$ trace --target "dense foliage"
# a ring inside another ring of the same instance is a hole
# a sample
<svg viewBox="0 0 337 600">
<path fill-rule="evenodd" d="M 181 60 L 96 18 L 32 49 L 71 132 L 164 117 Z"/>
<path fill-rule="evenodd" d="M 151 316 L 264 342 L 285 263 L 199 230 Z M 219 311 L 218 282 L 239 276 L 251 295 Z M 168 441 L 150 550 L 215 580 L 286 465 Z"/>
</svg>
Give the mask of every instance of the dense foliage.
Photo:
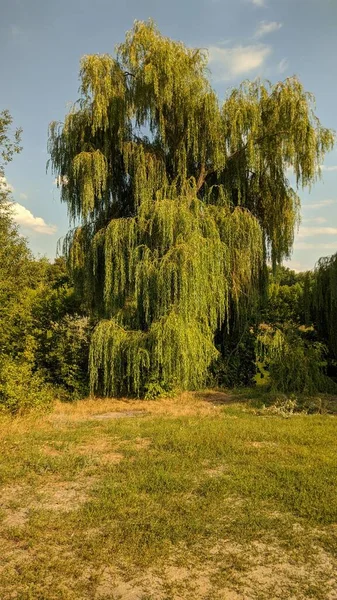
<svg viewBox="0 0 337 600">
<path fill-rule="evenodd" d="M 285 393 L 303 393 L 310 394 L 320 392 L 337 392 L 337 386 L 325 375 L 326 359 L 326 349 L 323 344 L 312 339 L 312 329 L 294 327 L 292 324 L 287 323 L 280 327 L 273 328 L 267 325 L 261 325 L 257 340 L 258 344 L 258 350 L 257 354 L 260 361 L 266 361 L 269 373 L 271 389 Z"/>
<path fill-rule="evenodd" d="M 10 132 L 12 121 L 7 110 L 0 114 L 0 312 L 0 410 L 4 408 L 16 412 L 32 408 L 47 407 L 58 392 L 68 397 L 84 395 L 88 391 L 87 378 L 89 335 L 88 319 L 81 314 L 81 306 L 76 297 L 67 273 L 64 259 L 57 259 L 53 265 L 45 259 L 34 259 L 25 240 L 20 234 L 13 220 L 11 209 L 11 189 L 5 178 L 5 166 L 20 149 L 20 130 L 16 130 L 12 137 Z"/>
<path fill-rule="evenodd" d="M 337 359 L 337 254 L 330 257 L 321 258 L 316 266 L 313 302 L 313 307 L 315 319 L 319 333 L 328 345 L 335 359 Z"/>
<path fill-rule="evenodd" d="M 162 36 L 153 23 L 136 22 L 114 58 L 108 55 L 87 56 L 82 59 L 80 97 L 62 123 L 51 124 L 49 146 L 52 167 L 61 186 L 61 198 L 67 204 L 70 218 L 75 226 L 66 237 L 64 249 L 77 290 L 81 291 L 90 313 L 98 322 L 92 337 L 90 356 L 91 390 L 105 394 L 128 393 L 142 394 L 154 381 L 165 389 L 174 387 L 195 388 L 205 384 L 210 365 L 229 344 L 218 338 L 245 329 L 263 281 L 266 261 L 270 259 L 275 266 L 290 254 L 299 210 L 299 199 L 286 178 L 287 167 L 293 166 L 298 185 L 309 185 L 316 180 L 325 152 L 332 148 L 333 134 L 321 125 L 313 111 L 313 101 L 295 77 L 274 85 L 258 82 L 246 83 L 231 92 L 222 105 L 207 80 L 207 56 L 203 51 L 189 48 Z"/>
<path fill-rule="evenodd" d="M 278 267 L 275 272 L 269 272 L 269 281 L 266 301 L 261 311 L 260 318 L 264 322 L 275 325 L 283 323 L 290 323 L 299 325 L 304 324 L 308 325 L 312 324 L 312 294 L 314 283 L 314 274 L 311 272 L 296 273 L 284 267 Z"/>
<path fill-rule="evenodd" d="M 292 166 L 299 186 L 311 185 L 319 174 L 324 155 L 333 145 L 333 133 L 322 127 L 313 110 L 313 100 L 295 77 L 280 83 L 245 82 L 221 103 L 207 80 L 207 55 L 162 36 L 152 22 L 137 22 L 113 56 L 84 56 L 81 67 L 81 97 L 61 124 L 51 124 L 49 144 L 52 165 L 73 226 L 64 240 L 64 255 L 51 264 L 45 259 L 35 259 L 11 218 L 11 189 L 5 178 L 5 166 L 20 149 L 20 130 L 13 130 L 9 111 L 0 112 L 0 408 L 14 412 L 48 406 L 54 396 L 70 399 L 92 393 L 105 395 L 134 394 L 152 399 L 177 389 L 197 389 L 204 385 L 241 386 L 255 382 L 257 371 L 273 390 L 288 393 L 311 393 L 337 390 L 327 374 L 337 378 L 337 256 L 321 259 L 314 272 L 297 274 L 282 266 L 282 260 L 290 255 L 300 206 L 299 198 L 287 180 L 287 167 Z"/>
<path fill-rule="evenodd" d="M 10 237 L 9 247 L 12 263 L 0 263 L 0 278 L 7 282 L 7 286 L 1 286 L 2 300 L 0 310 L 0 408 L 5 407 L 15 412 L 29 408 L 47 406 L 52 398 L 58 395 L 65 397 L 83 396 L 88 392 L 87 379 L 89 336 L 89 325 L 87 317 L 78 314 L 79 306 L 65 270 L 64 261 L 57 261 L 52 265 L 45 260 L 34 260 L 30 254 L 25 241 L 17 235 Z M 18 277 L 22 277 L 20 284 L 16 283 Z M 11 225 L 10 232 L 14 232 Z"/>
</svg>

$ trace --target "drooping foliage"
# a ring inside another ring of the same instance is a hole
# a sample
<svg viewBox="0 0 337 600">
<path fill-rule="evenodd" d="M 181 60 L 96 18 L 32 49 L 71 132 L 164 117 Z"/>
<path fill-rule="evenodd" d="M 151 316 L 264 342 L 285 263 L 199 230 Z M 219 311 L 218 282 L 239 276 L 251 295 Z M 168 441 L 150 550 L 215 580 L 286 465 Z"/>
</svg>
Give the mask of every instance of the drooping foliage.
<svg viewBox="0 0 337 600">
<path fill-rule="evenodd" d="M 298 185 L 309 185 L 317 178 L 324 154 L 333 144 L 333 134 L 321 126 L 313 111 L 313 101 L 295 77 L 274 85 L 259 82 L 245 83 L 220 103 L 207 78 L 207 56 L 204 51 L 190 48 L 162 36 L 153 23 L 136 22 L 114 57 L 107 55 L 85 56 L 81 64 L 80 99 L 65 118 L 64 124 L 53 123 L 50 128 L 49 148 L 52 166 L 61 187 L 61 200 L 67 203 L 70 220 L 75 226 L 65 238 L 64 248 L 75 282 L 98 324 L 92 339 L 90 364 L 92 390 L 107 394 L 125 392 L 142 393 L 151 381 L 163 382 L 163 387 L 178 386 L 188 388 L 203 385 L 210 362 L 218 355 L 213 340 L 216 330 L 230 331 L 232 320 L 245 311 L 260 282 L 264 262 L 268 257 L 276 264 L 290 254 L 299 210 L 299 199 L 286 178 L 286 167 L 293 166 Z"/>
<path fill-rule="evenodd" d="M 272 390 L 285 393 L 300 393 L 311 394 L 319 392 L 337 392 L 337 385 L 326 374 L 326 358 L 327 350 L 323 343 L 310 339 L 313 333 L 312 328 L 298 327 L 287 323 L 282 327 L 274 327 L 264 324 L 260 326 L 259 334 L 257 339 L 258 359 L 267 363 L 268 367 L 270 386 Z"/>
<path fill-rule="evenodd" d="M 318 262 L 315 271 L 315 283 L 313 293 L 313 310 L 317 329 L 321 338 L 326 342 L 333 357 L 337 360 L 337 254 L 332 256 L 321 258 Z"/>
<path fill-rule="evenodd" d="M 244 288 L 248 294 L 251 281 L 257 275 L 261 256 L 261 233 L 257 222 L 250 214 L 240 209 L 231 211 L 225 207 L 214 208 L 201 202 L 192 189 L 182 198 L 176 200 L 156 200 L 149 210 L 140 209 L 138 217 L 111 221 L 103 235 L 106 271 L 104 291 L 105 313 L 112 321 L 101 320 L 94 333 L 91 356 L 91 372 L 94 385 L 98 382 L 98 365 L 104 364 L 104 392 L 120 392 L 119 382 L 123 382 L 127 391 L 141 392 L 145 373 L 158 381 L 189 387 L 198 387 L 204 382 L 210 360 L 218 354 L 213 344 L 214 332 L 227 316 L 229 296 L 236 298 Z"/>
</svg>

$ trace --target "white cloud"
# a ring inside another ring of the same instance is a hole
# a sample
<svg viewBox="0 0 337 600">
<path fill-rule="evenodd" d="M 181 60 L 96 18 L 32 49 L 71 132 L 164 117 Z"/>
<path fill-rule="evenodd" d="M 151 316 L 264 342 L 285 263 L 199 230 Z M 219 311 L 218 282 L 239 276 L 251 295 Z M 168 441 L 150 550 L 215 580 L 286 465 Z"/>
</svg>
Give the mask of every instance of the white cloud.
<svg viewBox="0 0 337 600">
<path fill-rule="evenodd" d="M 271 52 L 271 48 L 263 44 L 257 44 L 248 46 L 237 46 L 230 48 L 222 48 L 218 46 L 211 46 L 209 49 L 209 60 L 212 71 L 217 81 L 226 81 L 232 78 L 246 74 L 257 69 L 262 66 Z"/>
<path fill-rule="evenodd" d="M 328 166 L 322 165 L 320 166 L 321 170 L 327 172 L 332 172 L 337 171 L 337 165 Z"/>
<path fill-rule="evenodd" d="M 315 217 L 311 218 L 303 219 L 302 222 L 309 223 L 311 222 L 312 223 L 322 224 L 327 222 L 328 221 L 326 218 L 322 217 Z"/>
<path fill-rule="evenodd" d="M 336 172 L 337 170 L 337 165 L 320 165 L 320 167 L 321 171 L 326 172 Z M 293 174 L 294 172 L 293 167 L 289 166 L 287 169 L 288 172 Z"/>
<path fill-rule="evenodd" d="M 19 196 L 20 199 L 24 201 L 25 201 L 29 198 L 28 197 L 25 193 L 20 193 Z"/>
<path fill-rule="evenodd" d="M 7 181 L 6 177 L 2 176 L 0 176 L 0 191 L 1 189 L 7 192 L 13 192 L 14 190 L 13 186 Z"/>
<path fill-rule="evenodd" d="M 254 37 L 258 39 L 259 39 L 274 32 L 278 30 L 282 27 L 282 23 L 277 22 L 275 21 L 269 22 L 265 21 L 261 21 L 257 29 Z"/>
<path fill-rule="evenodd" d="M 304 209 L 309 209 L 309 210 L 313 209 L 317 209 L 326 207 L 331 206 L 337 203 L 337 200 L 329 199 L 325 199 L 327 200 L 322 200 L 316 203 L 309 204 L 305 204 L 301 207 Z"/>
<path fill-rule="evenodd" d="M 295 261 L 291 259 L 292 260 L 286 261 L 285 260 L 284 266 L 296 272 L 297 273 L 310 270 L 312 267 L 307 264 L 306 265 L 298 261 Z"/>
<path fill-rule="evenodd" d="M 37 217 L 32 214 L 32 212 L 20 204 L 15 202 L 11 203 L 12 213 L 13 218 L 16 223 L 21 226 L 32 231 L 42 234 L 48 235 L 52 235 L 57 232 L 57 227 L 54 225 L 48 225 L 42 217 Z"/>
<path fill-rule="evenodd" d="M 301 227 L 297 235 L 299 238 L 304 237 L 310 237 L 324 235 L 337 235 L 337 228 L 333 227 Z"/>
<path fill-rule="evenodd" d="M 279 62 L 278 67 L 278 72 L 282 74 L 288 69 L 289 64 L 287 59 L 285 58 L 284 58 Z"/>
<path fill-rule="evenodd" d="M 336 242 L 326 243 L 315 243 L 299 242 L 295 242 L 294 247 L 297 250 L 332 250 L 337 249 L 337 240 Z"/>
<path fill-rule="evenodd" d="M 266 4 L 265 0 L 251 0 L 251 1 L 255 6 L 260 7 L 265 7 L 266 5 Z"/>
<path fill-rule="evenodd" d="M 66 175 L 62 176 L 60 175 L 54 179 L 53 184 L 57 186 L 58 187 L 65 186 L 68 184 L 69 180 L 67 176 Z"/>
<path fill-rule="evenodd" d="M 14 24 L 13 23 L 10 27 L 10 32 L 12 37 L 15 38 L 19 37 L 22 33 L 22 29 L 18 26 Z"/>
</svg>

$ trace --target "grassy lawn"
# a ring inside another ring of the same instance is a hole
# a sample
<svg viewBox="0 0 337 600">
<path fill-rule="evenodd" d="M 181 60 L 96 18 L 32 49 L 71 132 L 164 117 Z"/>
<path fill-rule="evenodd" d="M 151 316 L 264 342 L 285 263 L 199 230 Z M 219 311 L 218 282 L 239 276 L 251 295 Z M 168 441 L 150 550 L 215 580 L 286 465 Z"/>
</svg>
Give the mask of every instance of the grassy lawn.
<svg viewBox="0 0 337 600">
<path fill-rule="evenodd" d="M 337 419 L 330 415 L 293 415 L 287 418 L 253 408 L 251 403 L 215 392 L 185 394 L 175 400 L 141 401 L 91 400 L 57 406 L 49 415 L 16 418 L 0 417 L 0 599 L 39 600 L 136 600 L 205 599 L 337 599 Z"/>
</svg>

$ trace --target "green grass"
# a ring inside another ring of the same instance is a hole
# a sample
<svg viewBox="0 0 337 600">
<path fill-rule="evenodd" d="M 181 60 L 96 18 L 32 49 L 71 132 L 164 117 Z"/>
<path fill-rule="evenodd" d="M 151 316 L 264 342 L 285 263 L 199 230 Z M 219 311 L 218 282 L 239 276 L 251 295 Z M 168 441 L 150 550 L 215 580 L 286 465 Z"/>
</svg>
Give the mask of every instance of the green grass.
<svg viewBox="0 0 337 600">
<path fill-rule="evenodd" d="M 337 510 L 337 476 L 336 417 L 328 415 L 296 415 L 286 418 L 253 409 L 249 404 L 230 404 L 205 407 L 200 414 L 177 415 L 173 405 L 172 415 L 156 413 L 140 417 L 99 421 L 86 417 L 58 420 L 53 418 L 4 420 L 0 425 L 2 449 L 0 458 L 1 504 L 0 554 L 4 559 L 4 568 L 0 570 L 0 600 L 15 598 L 22 600 L 152 598 L 304 598 L 328 599 L 336 580 L 337 551 L 336 534 Z M 199 406 L 207 405 L 199 394 Z"/>
</svg>

